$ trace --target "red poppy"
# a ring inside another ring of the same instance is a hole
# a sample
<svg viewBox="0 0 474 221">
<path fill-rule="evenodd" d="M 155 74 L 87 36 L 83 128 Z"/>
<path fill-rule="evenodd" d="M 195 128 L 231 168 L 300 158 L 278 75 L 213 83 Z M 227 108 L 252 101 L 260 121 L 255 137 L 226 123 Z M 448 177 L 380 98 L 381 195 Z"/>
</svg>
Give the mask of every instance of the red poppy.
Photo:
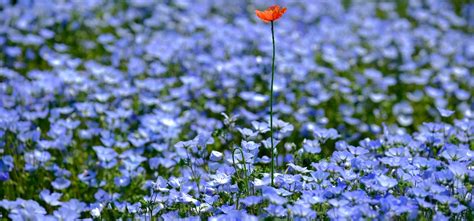
<svg viewBox="0 0 474 221">
<path fill-rule="evenodd" d="M 266 23 L 275 21 L 276 20 L 280 18 L 286 11 L 286 7 L 281 8 L 279 5 L 275 5 L 268 8 L 264 11 L 262 11 L 256 10 L 256 14 L 260 19 Z"/>
</svg>

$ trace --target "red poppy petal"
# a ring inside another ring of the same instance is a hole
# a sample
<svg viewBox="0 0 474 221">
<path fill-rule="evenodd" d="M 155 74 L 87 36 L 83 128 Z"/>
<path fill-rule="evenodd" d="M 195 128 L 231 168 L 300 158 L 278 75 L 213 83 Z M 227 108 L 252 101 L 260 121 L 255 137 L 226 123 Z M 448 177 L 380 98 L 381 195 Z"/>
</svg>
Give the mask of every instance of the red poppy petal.
<svg viewBox="0 0 474 221">
<path fill-rule="evenodd" d="M 263 12 L 262 15 L 263 19 L 267 21 L 271 21 L 272 19 L 272 18 L 271 14 L 267 11 Z"/>
<path fill-rule="evenodd" d="M 260 19 L 266 23 L 277 20 L 278 19 L 286 12 L 286 8 L 283 8 L 278 5 L 274 5 L 269 7 L 264 11 L 262 11 L 256 10 L 256 14 Z"/>
<path fill-rule="evenodd" d="M 256 10 L 256 13 L 257 17 L 258 17 L 262 20 L 266 20 L 266 19 L 263 12 L 262 12 L 258 10 Z"/>
</svg>

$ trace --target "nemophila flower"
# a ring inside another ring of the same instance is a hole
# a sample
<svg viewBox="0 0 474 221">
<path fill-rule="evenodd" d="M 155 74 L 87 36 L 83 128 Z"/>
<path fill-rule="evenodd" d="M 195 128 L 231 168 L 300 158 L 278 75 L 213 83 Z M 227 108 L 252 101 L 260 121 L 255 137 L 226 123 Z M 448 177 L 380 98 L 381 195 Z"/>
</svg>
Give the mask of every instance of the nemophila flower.
<svg viewBox="0 0 474 221">
<path fill-rule="evenodd" d="M 258 159 L 259 164 L 260 163 L 267 164 L 271 162 L 271 160 L 268 156 L 264 156 Z"/>
<path fill-rule="evenodd" d="M 258 196 L 249 196 L 241 200 L 241 204 L 242 203 L 246 206 L 248 207 L 251 206 L 259 204 L 263 201 L 262 197 Z"/>
<path fill-rule="evenodd" d="M 62 190 L 69 187 L 71 185 L 71 181 L 65 178 L 61 177 L 60 178 L 56 178 L 51 184 L 55 189 Z"/>
<path fill-rule="evenodd" d="M 181 191 L 179 199 L 180 201 L 181 202 L 186 203 L 197 204 L 198 202 L 199 201 L 195 199 L 190 195 L 186 193 L 182 192 Z"/>
<path fill-rule="evenodd" d="M 454 198 L 448 195 L 440 194 L 436 194 L 432 197 L 440 203 L 443 204 L 450 204 L 457 203 L 457 200 Z"/>
<path fill-rule="evenodd" d="M 365 149 L 366 148 L 359 147 L 349 146 L 348 149 L 348 151 L 356 157 L 363 156 L 369 153 L 369 150 Z"/>
<path fill-rule="evenodd" d="M 342 195 L 347 199 L 353 203 L 365 203 L 370 201 L 368 196 L 367 193 L 362 190 L 355 190 L 357 191 L 345 192 Z"/>
<path fill-rule="evenodd" d="M 382 145 L 382 144 L 379 140 L 375 140 L 365 139 L 360 142 L 361 147 L 371 150 L 375 150 L 379 149 Z"/>
<path fill-rule="evenodd" d="M 357 208 L 348 206 L 342 206 L 344 207 L 334 208 L 333 208 L 327 211 L 328 215 L 331 219 L 361 219 L 361 214 L 358 214 L 358 212 Z"/>
<path fill-rule="evenodd" d="M 231 177 L 223 173 L 218 173 L 214 175 L 211 175 L 209 176 L 213 181 L 216 185 L 222 185 L 227 184 L 231 181 Z"/>
<path fill-rule="evenodd" d="M 290 206 L 288 207 L 288 211 L 289 209 L 291 215 L 295 216 L 304 217 L 305 219 L 309 218 L 311 219 L 315 219 L 316 217 L 316 212 L 307 206 L 299 204 L 294 204 L 296 205 Z"/>
<path fill-rule="evenodd" d="M 8 217 L 13 220 L 23 220 L 34 219 L 32 220 L 39 219 L 43 219 L 43 218 L 46 214 L 46 210 L 40 205 L 35 201 L 31 200 L 24 200 L 20 199 L 20 200 L 16 202 L 15 208 L 10 208 L 10 212 Z"/>
<path fill-rule="evenodd" d="M 69 216 L 79 216 L 81 212 L 86 211 L 86 203 L 80 201 L 76 199 L 72 199 L 67 202 L 64 202 L 59 210 L 59 214 Z M 61 210 L 62 208 L 62 212 Z"/>
<path fill-rule="evenodd" d="M 46 151 L 34 150 L 33 152 L 29 152 L 24 154 L 26 163 L 25 167 L 29 169 L 27 170 L 32 170 L 36 169 L 40 166 L 41 166 L 45 163 L 50 160 L 51 156 L 51 154 L 50 153 Z"/>
<path fill-rule="evenodd" d="M 424 183 L 429 186 L 429 192 L 435 194 L 439 194 L 447 192 L 447 188 L 445 186 L 435 183 L 433 183 L 429 182 L 431 183 Z"/>
<path fill-rule="evenodd" d="M 9 173 L 14 167 L 14 160 L 12 156 L 10 155 L 6 155 L 2 157 L 0 163 L 0 179 L 1 181 L 5 181 L 9 179 Z"/>
<path fill-rule="evenodd" d="M 114 178 L 114 182 L 116 186 L 121 187 L 128 186 L 130 183 L 130 177 L 124 176 L 120 176 L 122 177 L 116 177 Z"/>
<path fill-rule="evenodd" d="M 271 139 L 266 139 L 262 141 L 263 146 L 268 149 L 271 149 L 272 144 Z M 276 145 L 280 143 L 280 140 L 274 140 L 274 145 Z"/>
<path fill-rule="evenodd" d="M 219 161 L 223 159 L 223 154 L 220 152 L 216 151 L 212 151 L 209 158 L 211 161 L 215 161 L 215 162 Z"/>
<path fill-rule="evenodd" d="M 380 186 L 387 188 L 391 188 L 397 185 L 397 181 L 394 179 L 390 177 L 383 175 L 380 176 L 376 178 Z"/>
<path fill-rule="evenodd" d="M 277 5 L 273 5 L 275 6 L 272 6 L 263 11 L 256 10 L 256 14 L 262 21 L 266 22 L 266 23 L 275 21 L 281 17 L 286 11 L 286 7 L 283 7 L 283 8 Z"/>
<path fill-rule="evenodd" d="M 258 132 L 256 132 L 250 129 L 246 128 L 237 128 L 237 129 L 242 135 L 243 136 L 247 138 L 247 139 L 251 139 L 258 135 Z"/>
<path fill-rule="evenodd" d="M 209 220 L 217 221 L 220 220 L 238 220 L 240 219 L 245 220 L 249 220 L 254 221 L 258 220 L 258 217 L 248 214 L 244 211 L 233 211 L 233 212 L 226 214 L 210 217 Z"/>
<path fill-rule="evenodd" d="M 318 191 L 312 190 L 314 191 L 308 191 L 304 190 L 306 191 L 302 191 L 302 194 L 300 200 L 311 205 L 316 204 L 322 203 L 327 201 L 326 197 L 325 196 L 325 192 L 321 191 L 323 190 Z"/>
<path fill-rule="evenodd" d="M 100 139 L 103 145 L 107 147 L 111 147 L 115 142 L 115 140 L 111 132 L 109 131 L 101 131 L 101 137 Z"/>
<path fill-rule="evenodd" d="M 262 144 L 256 143 L 253 141 L 247 141 L 243 140 L 241 144 L 243 149 L 247 151 L 252 152 L 258 151 L 258 149 L 261 145 Z"/>
<path fill-rule="evenodd" d="M 101 213 L 101 209 L 99 208 L 93 208 L 90 212 L 92 217 L 95 218 L 96 218 L 100 217 Z"/>
<path fill-rule="evenodd" d="M 450 171 L 454 174 L 455 177 L 462 180 L 468 173 L 468 167 L 467 163 L 453 162 L 451 163 L 450 163 L 448 167 Z"/>
<path fill-rule="evenodd" d="M 180 188 L 182 181 L 182 179 L 174 177 L 170 177 L 168 181 L 168 184 L 172 187 L 176 189 Z"/>
<path fill-rule="evenodd" d="M 135 177 L 134 172 L 139 172 L 143 170 L 143 169 L 144 168 L 140 167 L 141 163 L 147 160 L 147 158 L 143 157 L 138 154 L 131 151 L 124 151 L 119 157 L 123 159 L 122 160 L 123 163 L 121 167 L 121 172 L 126 173 L 131 173 L 131 175 Z"/>
<path fill-rule="evenodd" d="M 61 204 L 61 203 L 59 200 L 62 195 L 63 194 L 59 193 L 54 192 L 52 193 L 48 190 L 46 189 L 40 192 L 40 194 L 41 199 L 42 199 L 48 204 L 52 206 L 57 206 Z"/>
<path fill-rule="evenodd" d="M 457 147 L 456 145 L 447 143 L 443 148 L 442 148 L 440 156 L 449 161 L 465 161 L 469 159 L 469 154 L 467 150 L 464 150 Z"/>
<path fill-rule="evenodd" d="M 279 119 L 276 119 L 275 124 L 273 125 L 277 130 L 278 128 L 279 132 L 284 134 L 289 132 L 293 131 L 294 127 L 294 126 L 287 122 L 283 121 Z"/>
<path fill-rule="evenodd" d="M 266 186 L 262 186 L 262 196 L 266 199 L 267 199 L 271 202 L 278 205 L 281 205 L 287 202 L 287 199 L 279 195 L 277 191 L 274 188 Z"/>
<path fill-rule="evenodd" d="M 96 175 L 97 175 L 96 172 L 92 171 L 84 171 L 84 172 L 78 175 L 79 180 L 87 184 L 88 185 L 97 187 L 100 184 L 97 182 Z M 103 183 L 101 183 L 101 185 L 106 185 Z"/>
<path fill-rule="evenodd" d="M 6 181 L 10 179 L 10 176 L 8 171 L 0 171 L 0 181 Z"/>
<path fill-rule="evenodd" d="M 294 186 L 294 184 L 298 182 L 300 179 L 300 178 L 297 174 L 297 176 L 286 174 L 282 174 L 284 175 L 278 176 L 276 178 L 276 183 L 279 184 L 280 187 L 283 188 L 289 189 Z M 287 194 L 290 192 L 281 191 L 285 194 Z M 281 189 L 284 190 L 286 189 Z"/>
<path fill-rule="evenodd" d="M 128 137 L 128 141 L 130 141 L 135 147 L 139 147 L 142 146 L 148 142 L 149 142 L 148 132 L 144 130 L 140 129 L 136 133 L 130 134 Z"/>
<path fill-rule="evenodd" d="M 466 210 L 467 208 L 467 207 L 461 204 L 453 204 L 455 205 L 450 205 L 449 208 L 452 213 L 457 214 L 458 214 Z"/>
<path fill-rule="evenodd" d="M 320 144 L 318 140 L 310 140 L 304 139 L 303 142 L 303 147 L 304 151 L 312 154 L 316 154 L 321 152 Z"/>
<path fill-rule="evenodd" d="M 277 217 L 285 217 L 287 214 L 287 210 L 283 207 L 280 205 L 271 204 L 265 208 L 265 210 L 270 216 Z"/>
<path fill-rule="evenodd" d="M 270 129 L 269 130 L 269 126 L 268 124 L 264 122 L 252 121 L 252 125 L 254 129 L 258 131 L 260 133 L 265 133 L 269 131 Z"/>
<path fill-rule="evenodd" d="M 447 221 L 450 219 L 442 213 L 441 212 L 437 212 L 437 213 L 433 215 L 433 220 L 446 221 Z"/>
<path fill-rule="evenodd" d="M 113 167 L 117 164 L 117 159 L 115 158 L 119 155 L 111 148 L 107 148 L 99 146 L 94 146 L 93 148 L 96 152 L 97 156 L 101 162 L 101 164 L 104 168 L 109 169 Z"/>
<path fill-rule="evenodd" d="M 405 148 L 390 148 L 389 150 L 385 151 L 385 155 L 391 157 L 399 157 L 410 156 L 409 151 Z"/>
<path fill-rule="evenodd" d="M 72 220 L 77 219 L 80 217 L 80 213 L 69 208 L 65 207 L 60 207 L 59 209 L 53 212 L 54 215 L 57 219 L 62 220 Z"/>
<path fill-rule="evenodd" d="M 349 204 L 349 201 L 344 199 L 340 200 L 336 199 L 331 199 L 327 202 L 334 207 L 338 208 L 339 207 L 345 206 L 345 205 Z"/>
<path fill-rule="evenodd" d="M 416 198 L 418 205 L 422 208 L 432 209 L 434 206 L 435 205 L 431 203 L 424 200 L 425 199 L 420 198 Z"/>
<path fill-rule="evenodd" d="M 354 158 L 354 155 L 347 151 L 337 151 L 333 153 L 332 160 L 338 164 L 339 165 L 343 165 L 345 166 L 350 165 L 351 160 Z"/>
<path fill-rule="evenodd" d="M 103 202 L 111 200 L 112 196 L 108 195 L 110 194 L 106 192 L 102 189 L 98 189 L 98 191 L 94 194 L 94 198 L 99 202 Z"/>
<path fill-rule="evenodd" d="M 316 183 L 320 183 L 324 181 L 328 177 L 329 177 L 330 174 L 326 172 L 322 171 L 314 171 L 316 172 L 311 172 L 311 177 L 313 178 Z"/>
<path fill-rule="evenodd" d="M 322 128 L 318 128 L 314 130 L 314 133 L 315 137 L 323 143 L 327 141 L 328 140 L 332 140 L 336 139 L 340 136 L 336 130 L 332 128 L 328 129 Z"/>
<path fill-rule="evenodd" d="M 300 173 L 304 174 L 307 173 L 311 172 L 311 170 L 309 170 L 305 167 L 303 167 L 296 165 L 292 163 L 289 163 L 288 166 L 297 172 Z"/>
<path fill-rule="evenodd" d="M 449 117 L 456 112 L 449 110 L 438 107 L 437 108 L 439 112 L 442 117 Z"/>
<path fill-rule="evenodd" d="M 412 193 L 413 196 L 423 198 L 429 195 L 430 193 L 426 190 L 424 188 L 418 187 L 413 187 L 409 189 L 408 192 L 411 196 Z"/>
<path fill-rule="evenodd" d="M 407 157 L 382 157 L 384 158 L 380 158 L 380 162 L 387 165 L 391 167 L 397 167 L 395 168 L 401 167 L 408 164 L 408 162 L 409 162 Z"/>
</svg>

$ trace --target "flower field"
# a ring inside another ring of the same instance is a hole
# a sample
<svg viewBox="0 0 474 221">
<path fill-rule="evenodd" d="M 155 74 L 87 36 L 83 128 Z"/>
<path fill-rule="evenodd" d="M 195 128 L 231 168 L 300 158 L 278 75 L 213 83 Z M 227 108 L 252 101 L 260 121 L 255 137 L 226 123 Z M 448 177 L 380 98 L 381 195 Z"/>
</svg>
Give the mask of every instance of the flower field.
<svg viewBox="0 0 474 221">
<path fill-rule="evenodd" d="M 386 220 L 474 220 L 474 3 L 467 0 L 401 0 L 397 1 L 303 0 L 270 1 L 260 0 L 117 0 L 0 0 L 0 220 Z"/>
</svg>

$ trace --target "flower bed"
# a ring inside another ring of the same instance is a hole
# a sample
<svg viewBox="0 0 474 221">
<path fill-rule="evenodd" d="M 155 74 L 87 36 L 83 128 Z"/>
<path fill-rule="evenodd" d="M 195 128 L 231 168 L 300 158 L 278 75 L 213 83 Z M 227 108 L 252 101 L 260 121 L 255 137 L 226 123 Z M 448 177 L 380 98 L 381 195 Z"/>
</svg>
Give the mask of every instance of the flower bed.
<svg viewBox="0 0 474 221">
<path fill-rule="evenodd" d="M 163 1 L 130 0 L 124 2 L 92 1 L 24 1 L 0 2 L 0 87 L 0 217 L 16 220 L 132 219 L 197 220 L 321 219 L 472 220 L 474 204 L 474 91 L 474 5 L 457 1 L 404 1 L 392 2 L 306 1 L 295 0 L 279 2 L 287 8 L 275 17 L 254 12 L 270 5 L 264 1 L 189 0 Z M 272 132 L 270 128 L 270 79 L 272 71 L 272 32 L 276 40 L 275 75 L 272 93 Z M 273 33 L 258 17 L 270 23 L 279 18 Z"/>
</svg>

